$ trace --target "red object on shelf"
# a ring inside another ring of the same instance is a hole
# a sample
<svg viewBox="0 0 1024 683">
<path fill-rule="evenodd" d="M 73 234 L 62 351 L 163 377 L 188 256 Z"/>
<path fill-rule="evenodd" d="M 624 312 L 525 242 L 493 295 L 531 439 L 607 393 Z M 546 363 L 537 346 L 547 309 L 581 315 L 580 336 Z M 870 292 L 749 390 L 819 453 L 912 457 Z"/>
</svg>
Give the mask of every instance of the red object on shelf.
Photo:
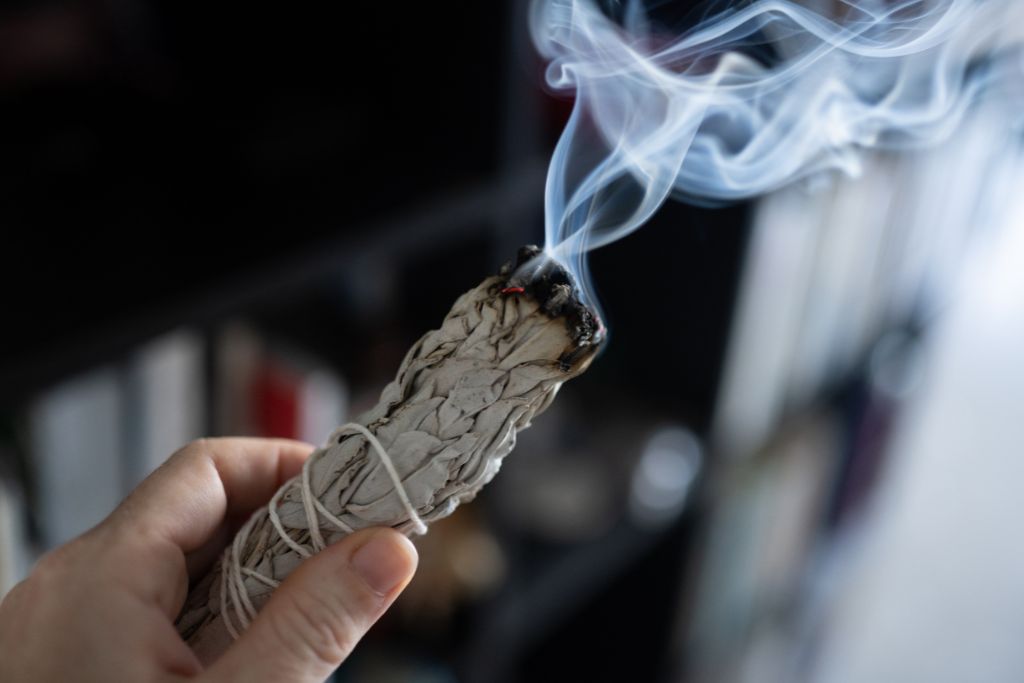
<svg viewBox="0 0 1024 683">
<path fill-rule="evenodd" d="M 280 438 L 298 438 L 299 408 L 301 382 L 299 377 L 273 364 L 266 364 L 258 369 L 252 383 L 253 411 L 257 428 L 262 436 Z"/>
</svg>

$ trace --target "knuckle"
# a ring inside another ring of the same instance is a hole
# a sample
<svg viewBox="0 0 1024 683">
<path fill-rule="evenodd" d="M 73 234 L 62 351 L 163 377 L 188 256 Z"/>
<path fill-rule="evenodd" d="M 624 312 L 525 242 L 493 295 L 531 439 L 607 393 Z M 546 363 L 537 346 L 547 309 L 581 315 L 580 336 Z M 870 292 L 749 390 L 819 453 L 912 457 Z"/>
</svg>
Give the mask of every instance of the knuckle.
<svg viewBox="0 0 1024 683">
<path fill-rule="evenodd" d="M 24 579 L 12 587 L 5 596 L 0 597 L 0 610 L 12 610 L 16 611 L 25 604 L 31 604 L 39 594 L 38 583 L 31 576 Z"/>
<path fill-rule="evenodd" d="M 290 646 L 303 648 L 318 661 L 335 668 L 352 650 L 361 635 L 358 625 L 346 609 L 332 609 L 330 603 L 316 596 L 301 592 L 289 596 L 282 610 L 277 610 L 271 624 L 274 628 L 276 637 Z"/>
<path fill-rule="evenodd" d="M 68 564 L 76 553 L 78 541 L 74 540 L 66 544 L 53 549 L 47 552 L 38 559 L 30 575 L 37 580 L 47 580 L 57 575 L 62 575 Z"/>
<path fill-rule="evenodd" d="M 37 579 L 48 576 L 58 572 L 64 561 L 60 548 L 48 551 L 38 558 L 29 575 L 29 579 Z"/>
<path fill-rule="evenodd" d="M 95 541 L 97 530 L 95 529 L 43 554 L 36 562 L 26 579 L 32 584 L 47 587 L 64 585 L 70 581 L 77 582 L 83 575 L 83 567 L 95 567 L 103 559 L 105 552 L 100 552 Z"/>
<path fill-rule="evenodd" d="M 207 437 L 203 437 L 192 440 L 176 451 L 163 463 L 162 467 L 167 466 L 173 462 L 177 462 L 186 463 L 186 467 L 191 468 L 203 463 L 205 461 L 212 465 L 212 455 L 215 449 L 212 438 Z"/>
<path fill-rule="evenodd" d="M 210 444 L 209 439 L 205 437 L 200 437 L 189 442 L 177 452 L 183 457 L 193 457 L 207 453 L 210 448 Z"/>
<path fill-rule="evenodd" d="M 33 596 L 33 601 L 41 596 L 45 596 L 64 592 L 64 587 L 71 582 L 77 582 L 80 578 L 81 570 L 75 568 L 80 565 L 80 561 L 86 550 L 84 541 L 79 538 L 49 551 L 39 558 L 30 572 L 20 586 L 23 593 Z"/>
</svg>

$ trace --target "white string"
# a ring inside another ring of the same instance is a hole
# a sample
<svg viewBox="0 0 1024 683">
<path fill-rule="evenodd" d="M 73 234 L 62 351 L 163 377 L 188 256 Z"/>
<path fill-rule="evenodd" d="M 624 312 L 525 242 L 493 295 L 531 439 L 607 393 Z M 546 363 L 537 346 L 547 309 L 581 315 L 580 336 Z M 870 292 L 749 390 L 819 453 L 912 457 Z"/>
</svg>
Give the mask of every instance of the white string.
<svg viewBox="0 0 1024 683">
<path fill-rule="evenodd" d="M 384 467 L 392 481 L 396 492 L 402 503 L 416 532 L 421 535 L 427 533 L 427 526 L 417 513 L 410 500 L 399 475 L 391 459 L 375 435 L 362 425 L 355 423 L 348 423 L 339 429 L 338 432 L 353 431 L 360 433 L 376 451 Z"/>
<path fill-rule="evenodd" d="M 258 612 L 245 587 L 246 576 L 274 589 L 280 582 L 264 575 L 252 568 L 241 566 L 241 555 L 253 527 L 264 507 L 252 515 L 225 550 L 223 558 L 220 591 L 220 613 L 228 632 L 234 640 L 250 625 Z M 271 523 L 283 541 L 304 560 L 327 547 L 320 529 L 320 516 L 345 533 L 352 533 L 354 529 L 329 511 L 313 493 L 309 471 L 314 460 L 327 452 L 326 448 L 317 450 L 304 464 L 300 475 L 301 495 L 312 547 L 312 552 L 290 536 L 280 519 L 278 511 L 281 496 L 290 488 L 295 479 L 279 489 L 265 508 Z M 412 525 L 411 531 L 421 534 L 427 533 L 427 527 L 412 505 L 403 483 L 390 457 L 374 434 L 364 426 L 356 423 L 348 423 L 337 429 L 331 437 L 332 442 L 346 432 L 355 432 L 362 436 L 378 456 Z M 241 628 L 236 628 L 235 619 Z"/>
</svg>

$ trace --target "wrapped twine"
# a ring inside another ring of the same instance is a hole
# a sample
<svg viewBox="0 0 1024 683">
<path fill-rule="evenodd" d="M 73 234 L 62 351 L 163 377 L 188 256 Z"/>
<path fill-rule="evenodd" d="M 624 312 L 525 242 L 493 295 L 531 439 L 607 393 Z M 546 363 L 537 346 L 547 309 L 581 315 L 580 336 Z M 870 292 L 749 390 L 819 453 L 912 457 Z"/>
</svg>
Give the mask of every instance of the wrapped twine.
<svg viewBox="0 0 1024 683">
<path fill-rule="evenodd" d="M 357 421 L 340 427 L 307 460 L 300 475 L 281 486 L 268 505 L 255 512 L 238 532 L 212 571 L 191 590 L 176 627 L 204 662 L 212 661 L 251 623 L 276 586 L 304 560 L 353 531 L 372 526 L 388 525 L 408 534 L 426 532 L 426 524 L 451 514 L 459 503 L 469 500 L 497 473 L 502 460 L 515 446 L 516 434 L 550 404 L 562 382 L 584 372 L 597 348 L 591 336 L 582 334 L 565 302 L 572 289 L 563 283 L 539 297 L 522 287 L 509 287 L 508 266 L 501 275 L 491 277 L 459 298 L 439 329 L 427 333 L 409 350 L 394 380 L 384 390 L 377 405 Z"/>
</svg>

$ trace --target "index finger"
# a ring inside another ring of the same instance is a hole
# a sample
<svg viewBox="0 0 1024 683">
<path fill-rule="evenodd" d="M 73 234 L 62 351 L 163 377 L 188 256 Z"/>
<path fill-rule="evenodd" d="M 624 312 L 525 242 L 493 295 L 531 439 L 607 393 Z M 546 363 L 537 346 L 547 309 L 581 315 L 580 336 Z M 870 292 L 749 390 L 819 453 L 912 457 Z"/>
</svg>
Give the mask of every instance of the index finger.
<svg viewBox="0 0 1024 683">
<path fill-rule="evenodd" d="M 298 473 L 314 447 L 304 442 L 282 439 L 238 438 L 200 439 L 181 449 L 137 487 L 112 515 L 112 520 L 167 539 L 187 553 L 200 547 L 226 518 L 245 516 L 268 501 L 280 486 Z"/>
</svg>

